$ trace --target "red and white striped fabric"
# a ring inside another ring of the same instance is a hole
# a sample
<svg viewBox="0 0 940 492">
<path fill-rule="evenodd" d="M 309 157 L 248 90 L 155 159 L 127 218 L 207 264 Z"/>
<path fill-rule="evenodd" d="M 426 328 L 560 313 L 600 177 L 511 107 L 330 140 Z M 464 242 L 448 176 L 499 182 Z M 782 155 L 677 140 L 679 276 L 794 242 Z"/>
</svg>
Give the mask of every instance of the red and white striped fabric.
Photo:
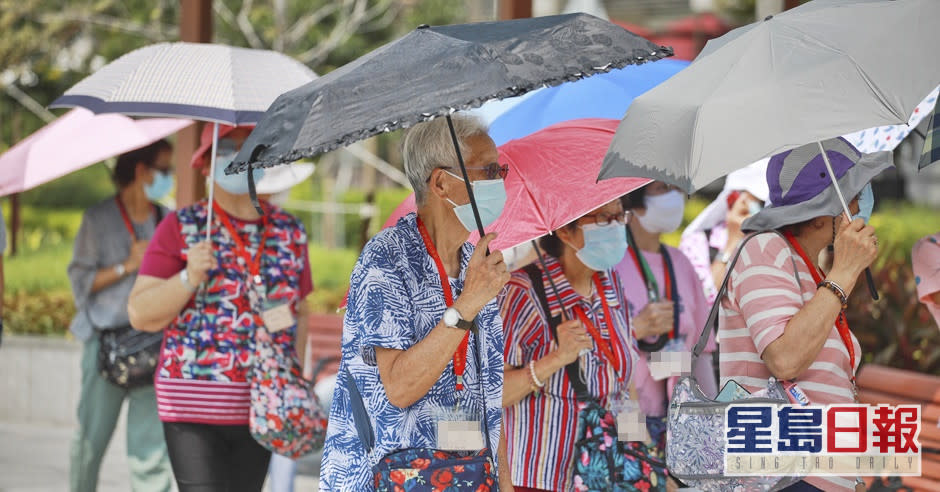
<svg viewBox="0 0 940 492">
<path fill-rule="evenodd" d="M 782 335 L 788 322 L 814 295 L 817 288 L 808 267 L 780 234 L 764 233 L 746 242 L 729 280 L 727 295 L 721 300 L 719 330 L 721 387 L 729 380 L 733 380 L 752 392 L 764 389 L 771 374 L 761 358 L 765 348 Z M 857 370 L 861 355 L 861 348 L 853 333 L 851 338 L 856 356 L 856 367 L 850 367 L 850 356 L 837 330 L 834 325 L 822 349 L 810 367 L 794 380 L 814 404 L 855 403 L 850 376 Z M 810 477 L 805 481 L 824 490 L 854 490 L 854 480 L 844 477 Z M 799 275 L 799 283 L 794 274 L 794 265 Z"/>
<path fill-rule="evenodd" d="M 549 490 L 572 490 L 572 466 L 575 460 L 574 449 L 578 431 L 578 403 L 564 368 L 548 378 L 542 391 L 530 394 L 514 405 L 504 409 L 503 418 L 514 485 Z M 582 308 L 618 357 L 628 363 L 619 375 L 597 347 L 579 360 L 585 384 L 592 396 L 597 397 L 602 406 L 609 406 L 611 397 L 626 393 L 636 356 L 631 337 L 620 278 L 615 271 L 600 272 L 599 276 L 613 320 L 605 319 L 599 293 L 595 291 L 591 298 L 586 298 L 575 292 L 565 276 L 560 264 L 554 257 L 546 256 L 546 264 L 560 296 L 555 294 L 543 272 L 543 284 L 552 317 L 560 316 L 562 303 L 569 316 L 576 304 Z M 528 275 L 522 270 L 515 271 L 499 300 L 505 335 L 505 362 L 511 367 L 526 367 L 530 361 L 545 357 L 555 348 L 556 344 Z M 612 343 L 611 330 L 615 331 L 619 344 Z"/>
<path fill-rule="evenodd" d="M 187 422 L 220 425 L 247 425 L 249 421 L 249 382 L 230 382 L 203 380 L 161 378 L 157 377 L 155 383 L 158 411 L 162 422 Z"/>
</svg>

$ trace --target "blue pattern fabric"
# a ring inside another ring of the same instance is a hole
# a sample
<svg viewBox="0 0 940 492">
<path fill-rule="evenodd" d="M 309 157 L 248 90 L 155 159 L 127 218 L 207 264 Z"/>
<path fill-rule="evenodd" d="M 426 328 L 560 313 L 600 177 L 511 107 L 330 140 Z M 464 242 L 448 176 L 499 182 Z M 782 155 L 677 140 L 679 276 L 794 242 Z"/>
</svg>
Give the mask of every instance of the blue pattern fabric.
<svg viewBox="0 0 940 492">
<path fill-rule="evenodd" d="M 446 367 L 438 381 L 425 396 L 409 407 L 401 409 L 389 403 L 375 363 L 375 347 L 406 350 L 427 336 L 440 320 L 446 308 L 439 275 L 417 229 L 415 213 L 411 213 L 399 220 L 395 226 L 382 231 L 366 245 L 351 275 L 347 312 L 344 320 L 342 358 L 331 409 L 320 478 L 320 490 L 374 490 L 372 467 L 385 455 L 397 450 L 414 447 L 435 447 L 436 426 L 434 417 L 436 410 L 453 408 L 459 402 L 461 407 L 481 414 L 485 394 L 485 413 L 492 455 L 496 457 L 500 434 L 503 373 L 503 329 L 498 307 L 494 299 L 480 311 L 476 320 L 479 337 L 471 333 L 465 375 L 465 389 L 457 392 L 452 362 Z M 361 394 L 375 432 L 375 449 L 368 455 L 360 440 L 354 424 L 346 382 L 347 368 Z M 461 272 L 459 278 L 449 280 L 455 296 L 459 298 L 473 246 L 467 242 L 461 250 Z M 478 357 L 482 364 L 482 386 L 477 361 Z"/>
</svg>

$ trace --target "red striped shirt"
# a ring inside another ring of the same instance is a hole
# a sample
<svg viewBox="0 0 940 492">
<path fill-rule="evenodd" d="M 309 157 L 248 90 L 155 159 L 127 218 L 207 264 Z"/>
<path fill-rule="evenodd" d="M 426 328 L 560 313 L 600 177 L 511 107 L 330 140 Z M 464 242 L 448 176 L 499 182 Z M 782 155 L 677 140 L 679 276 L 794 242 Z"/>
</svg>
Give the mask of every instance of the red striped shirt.
<svg viewBox="0 0 940 492">
<path fill-rule="evenodd" d="M 552 490 L 570 490 L 575 440 L 577 436 L 577 402 L 565 370 L 559 370 L 546 381 L 542 392 L 531 394 L 518 403 L 503 410 L 512 479 L 515 485 Z M 635 353 L 626 315 L 626 308 L 619 276 L 614 272 L 600 272 L 600 278 L 613 320 L 605 319 L 600 299 L 596 290 L 589 300 L 577 294 L 565 277 L 558 261 L 549 257 L 546 262 L 569 317 L 573 306 L 580 304 L 605 340 L 609 341 L 612 326 L 622 344 L 611 346 L 617 356 L 626 362 L 622 387 L 615 370 L 597 347 L 579 360 L 586 385 L 592 395 L 599 398 L 602 405 L 609 405 L 609 396 L 625 392 L 629 382 Z M 522 270 L 514 272 L 500 300 L 506 343 L 504 355 L 508 366 L 523 367 L 553 351 L 556 344 L 528 275 Z M 548 281 L 542 278 L 552 317 L 560 315 L 561 306 Z"/>
<path fill-rule="evenodd" d="M 158 413 L 163 422 L 189 422 L 220 425 L 247 425 L 249 421 L 250 398 L 249 397 L 249 382 L 232 382 L 162 378 L 155 379 Z"/>
</svg>

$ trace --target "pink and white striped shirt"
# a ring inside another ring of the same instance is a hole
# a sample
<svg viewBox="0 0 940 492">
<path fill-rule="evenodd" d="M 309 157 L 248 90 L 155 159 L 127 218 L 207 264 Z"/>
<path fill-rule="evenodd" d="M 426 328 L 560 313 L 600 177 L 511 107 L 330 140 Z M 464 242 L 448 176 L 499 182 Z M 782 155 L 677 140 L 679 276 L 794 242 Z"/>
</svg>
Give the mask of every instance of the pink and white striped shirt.
<svg viewBox="0 0 940 492">
<path fill-rule="evenodd" d="M 783 334 L 788 323 L 814 295 L 817 289 L 808 267 L 782 236 L 764 232 L 746 243 L 732 271 L 726 296 L 721 299 L 719 326 L 721 387 L 729 380 L 735 381 L 749 391 L 754 392 L 766 388 L 768 379 L 772 375 L 762 360 L 762 354 L 769 345 Z M 853 333 L 851 337 L 856 357 L 856 366 L 851 368 L 849 354 L 835 326 L 833 326 L 823 347 L 810 367 L 794 380 L 814 404 L 855 403 L 850 377 L 859 367 L 861 348 Z M 854 490 L 854 480 L 846 477 L 810 477 L 805 481 L 824 490 Z M 799 282 L 794 272 L 798 272 Z"/>
</svg>

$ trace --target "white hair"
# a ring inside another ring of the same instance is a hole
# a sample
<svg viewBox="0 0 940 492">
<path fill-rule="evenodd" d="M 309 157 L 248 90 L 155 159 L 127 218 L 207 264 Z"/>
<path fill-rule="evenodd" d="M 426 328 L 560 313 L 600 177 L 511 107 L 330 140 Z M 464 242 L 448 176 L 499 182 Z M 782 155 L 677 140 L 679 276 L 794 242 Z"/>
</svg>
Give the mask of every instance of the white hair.
<svg viewBox="0 0 940 492">
<path fill-rule="evenodd" d="M 418 124 L 407 131 L 402 144 L 402 149 L 405 171 L 415 193 L 417 205 L 423 204 L 427 196 L 428 180 L 433 170 L 442 167 L 452 167 L 456 169 L 459 165 L 448 125 L 445 117 L 439 117 L 430 121 Z M 470 148 L 467 142 L 470 138 L 481 135 L 488 136 L 486 125 L 476 116 L 456 114 L 451 116 L 460 151 L 465 163 L 471 159 Z"/>
</svg>

